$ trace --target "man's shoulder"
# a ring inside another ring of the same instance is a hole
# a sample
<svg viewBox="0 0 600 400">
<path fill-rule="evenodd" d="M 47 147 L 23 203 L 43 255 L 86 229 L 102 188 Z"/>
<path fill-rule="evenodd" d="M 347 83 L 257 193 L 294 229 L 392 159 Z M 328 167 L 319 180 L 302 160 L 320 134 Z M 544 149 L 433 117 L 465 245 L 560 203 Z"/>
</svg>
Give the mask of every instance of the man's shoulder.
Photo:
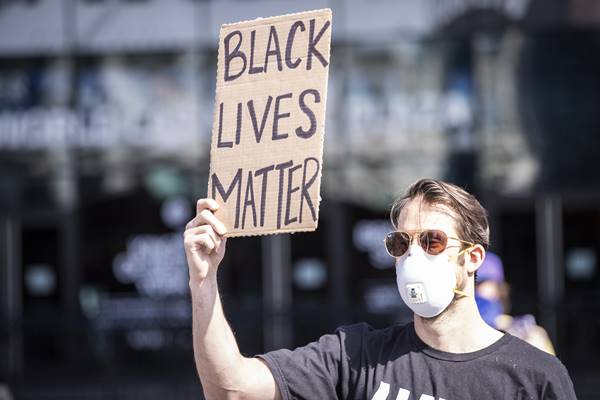
<svg viewBox="0 0 600 400">
<path fill-rule="evenodd" d="M 510 340 L 503 349 L 503 353 L 510 359 L 518 361 L 521 366 L 533 371 L 541 371 L 544 375 L 553 374 L 563 374 L 566 370 L 566 369 L 560 360 L 555 356 L 539 349 L 523 340 L 515 336 L 510 335 Z"/>
<path fill-rule="evenodd" d="M 529 358 L 536 362 L 543 361 L 551 361 L 556 359 L 555 356 L 545 352 L 530 344 L 516 336 L 512 335 L 509 333 L 504 333 L 511 339 L 507 341 L 507 346 L 505 346 L 505 351 L 518 355 Z"/>
</svg>

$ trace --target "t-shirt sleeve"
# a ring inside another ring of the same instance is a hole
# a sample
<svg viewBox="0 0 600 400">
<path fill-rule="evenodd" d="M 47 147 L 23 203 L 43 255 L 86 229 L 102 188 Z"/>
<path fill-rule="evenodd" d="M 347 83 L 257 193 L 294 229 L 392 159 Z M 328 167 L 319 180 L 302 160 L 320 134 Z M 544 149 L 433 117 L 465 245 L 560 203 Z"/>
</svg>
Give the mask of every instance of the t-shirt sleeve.
<svg viewBox="0 0 600 400">
<path fill-rule="evenodd" d="M 265 361 L 270 369 L 280 390 L 283 400 L 300 399 L 326 399 L 339 398 L 341 392 L 340 385 L 340 376 L 345 358 L 343 354 L 342 336 L 344 335 L 344 328 L 340 328 L 333 334 L 324 335 L 316 341 L 294 350 L 281 349 L 257 356 Z"/>
<path fill-rule="evenodd" d="M 564 365 L 557 359 L 553 369 L 548 375 L 548 379 L 541 397 L 544 400 L 577 400 L 572 381 Z"/>
</svg>

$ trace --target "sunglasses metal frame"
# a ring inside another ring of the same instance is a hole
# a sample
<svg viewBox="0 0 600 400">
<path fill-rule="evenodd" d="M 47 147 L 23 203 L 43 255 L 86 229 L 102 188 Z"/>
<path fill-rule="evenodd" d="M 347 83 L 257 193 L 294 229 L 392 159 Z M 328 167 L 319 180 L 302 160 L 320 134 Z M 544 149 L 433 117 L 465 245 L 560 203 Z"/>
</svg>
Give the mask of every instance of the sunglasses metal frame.
<svg viewBox="0 0 600 400">
<path fill-rule="evenodd" d="M 394 231 L 390 232 L 385 236 L 383 240 L 385 249 L 389 255 L 395 258 L 402 257 L 408 250 L 412 244 L 415 237 L 417 237 L 417 242 L 422 249 L 427 253 L 431 255 L 438 255 L 442 253 L 447 249 L 453 247 L 459 247 L 457 246 L 448 246 L 447 240 L 450 239 L 456 240 L 462 243 L 468 244 L 471 246 L 475 246 L 475 243 L 463 240 L 456 237 L 450 236 L 443 231 L 439 229 L 425 229 L 427 230 L 415 231 L 411 232 L 407 231 Z M 440 252 L 436 254 L 432 254 L 427 251 L 429 250 L 425 248 L 421 242 L 421 235 L 425 232 L 429 232 L 431 231 L 435 231 L 443 233 L 446 238 L 446 243 L 444 247 Z M 406 250 L 402 254 L 397 256 L 392 254 L 388 248 L 387 243 L 387 239 L 389 235 L 398 233 L 402 233 L 406 234 L 409 238 L 409 242 Z"/>
</svg>

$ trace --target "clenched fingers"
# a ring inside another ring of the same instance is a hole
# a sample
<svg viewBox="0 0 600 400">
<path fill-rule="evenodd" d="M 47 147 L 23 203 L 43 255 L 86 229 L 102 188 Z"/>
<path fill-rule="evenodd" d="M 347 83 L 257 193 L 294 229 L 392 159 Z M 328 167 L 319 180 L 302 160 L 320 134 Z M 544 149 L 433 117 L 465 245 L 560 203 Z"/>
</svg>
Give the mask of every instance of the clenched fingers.
<svg viewBox="0 0 600 400">
<path fill-rule="evenodd" d="M 225 226 L 213 213 L 214 210 L 218 209 L 218 204 L 214 200 L 210 199 L 202 199 L 198 201 L 197 213 L 196 217 L 189 222 L 186 226 L 186 229 L 190 229 L 194 227 L 205 225 L 209 225 L 220 235 L 224 235 L 227 231 Z"/>
<path fill-rule="evenodd" d="M 197 214 L 200 214 L 203 210 L 207 209 L 213 211 L 214 211 L 218 210 L 220 206 L 219 205 L 214 199 L 208 198 L 202 198 L 204 199 L 199 199 L 197 202 L 196 210 Z"/>
<path fill-rule="evenodd" d="M 202 250 L 207 254 L 211 254 L 214 249 L 218 249 L 223 240 L 213 229 L 210 225 L 203 225 L 187 229 L 184 234 L 184 242 L 187 248 L 192 251 Z"/>
</svg>

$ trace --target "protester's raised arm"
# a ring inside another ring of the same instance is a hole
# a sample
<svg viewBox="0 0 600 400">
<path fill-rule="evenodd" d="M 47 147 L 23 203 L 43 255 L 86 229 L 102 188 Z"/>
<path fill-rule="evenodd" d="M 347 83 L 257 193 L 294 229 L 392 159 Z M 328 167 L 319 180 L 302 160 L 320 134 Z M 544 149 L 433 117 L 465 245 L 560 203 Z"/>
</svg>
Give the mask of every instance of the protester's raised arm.
<svg viewBox="0 0 600 400">
<path fill-rule="evenodd" d="M 216 278 L 218 267 L 225 254 L 226 240 L 224 236 L 226 228 L 213 213 L 220 207 L 213 199 L 200 199 L 197 204 L 197 215 L 187 224 L 184 236 L 184 243 L 189 270 L 193 315 L 193 338 L 196 367 L 207 399 L 279 399 L 280 395 L 273 377 L 268 367 L 259 359 L 242 357 L 232 331 L 227 322 L 222 309 Z"/>
</svg>

